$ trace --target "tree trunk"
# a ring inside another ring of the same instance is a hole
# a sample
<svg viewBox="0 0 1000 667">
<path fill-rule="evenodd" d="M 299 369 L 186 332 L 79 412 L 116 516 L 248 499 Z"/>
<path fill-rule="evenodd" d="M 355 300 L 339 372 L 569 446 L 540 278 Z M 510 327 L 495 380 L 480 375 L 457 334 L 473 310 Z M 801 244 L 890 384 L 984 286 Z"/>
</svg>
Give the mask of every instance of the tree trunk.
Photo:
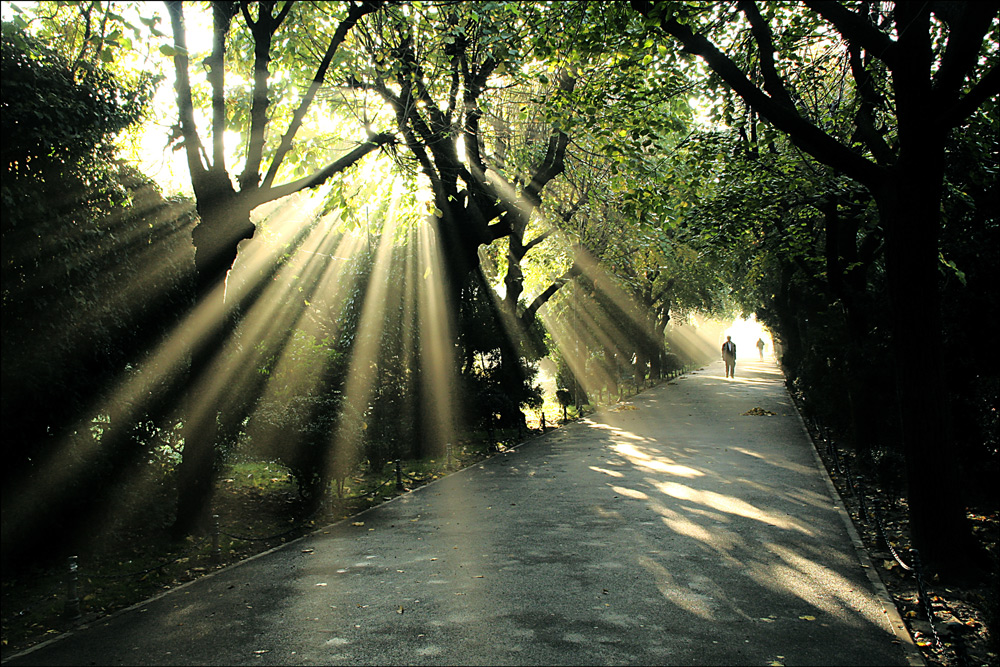
<svg viewBox="0 0 1000 667">
<path fill-rule="evenodd" d="M 193 342 L 186 400 L 183 455 L 177 470 L 177 514 L 171 529 L 172 536 L 178 539 L 203 526 L 208 517 L 218 463 L 217 448 L 219 444 L 217 398 L 212 390 L 213 379 L 224 362 L 219 356 L 235 327 L 237 319 L 235 309 L 230 310 L 215 290 L 225 282 L 227 274 L 236 259 L 240 242 L 251 237 L 254 231 L 250 215 L 227 183 L 228 190 L 198 197 L 198 207 L 201 220 L 192 234 L 196 250 L 196 307 L 202 307 L 210 299 L 216 299 L 220 311 L 208 313 L 206 328 L 200 339 Z"/>
<path fill-rule="evenodd" d="M 640 341 L 640 345 L 636 347 L 635 355 L 634 370 L 635 388 L 637 393 L 645 387 L 646 373 L 648 358 L 645 347 L 645 341 Z"/>
<path fill-rule="evenodd" d="M 935 137 L 929 130 L 916 147 L 912 137 L 907 152 L 903 152 L 887 187 L 877 193 L 876 200 L 886 233 L 886 274 L 890 305 L 891 329 L 903 445 L 905 450 L 910 522 L 914 544 L 921 549 L 924 561 L 934 566 L 952 568 L 966 564 L 972 542 L 958 483 L 949 425 L 949 395 L 941 355 L 942 333 L 939 317 L 938 260 L 939 213 L 943 175 L 943 137 Z"/>
<path fill-rule="evenodd" d="M 522 394 L 526 379 L 521 359 L 514 341 L 508 336 L 501 336 L 500 344 L 501 366 L 500 376 L 501 380 L 501 386 L 506 393 L 508 400 L 502 402 L 500 411 L 501 417 L 501 422 L 504 427 L 514 427 L 521 431 L 526 430 L 526 419 L 518 403 L 518 399 Z"/>
<path fill-rule="evenodd" d="M 789 262 L 782 262 L 781 267 L 778 292 L 773 303 L 774 313 L 778 323 L 778 330 L 781 334 L 782 352 L 780 358 L 780 362 L 787 376 L 793 381 L 797 376 L 799 364 L 802 358 L 802 350 L 803 346 L 797 314 L 798 309 L 794 292 L 795 288 L 792 282 L 795 267 Z"/>
<path fill-rule="evenodd" d="M 521 263 L 527 252 L 522 240 L 525 224 L 514 224 L 512 232 L 508 237 L 509 245 L 507 272 L 504 279 L 506 290 L 504 299 L 499 305 L 497 315 L 503 322 L 501 338 L 499 342 L 500 358 L 500 378 L 501 386 L 510 400 L 501 402 L 501 423 L 506 427 L 514 427 L 521 431 L 527 430 L 526 419 L 517 400 L 522 396 L 527 379 L 517 344 L 518 340 L 524 338 L 527 332 L 522 330 L 521 321 L 517 313 L 519 301 L 524 288 L 524 280 Z M 484 282 L 484 289 L 491 294 L 489 286 Z"/>
</svg>

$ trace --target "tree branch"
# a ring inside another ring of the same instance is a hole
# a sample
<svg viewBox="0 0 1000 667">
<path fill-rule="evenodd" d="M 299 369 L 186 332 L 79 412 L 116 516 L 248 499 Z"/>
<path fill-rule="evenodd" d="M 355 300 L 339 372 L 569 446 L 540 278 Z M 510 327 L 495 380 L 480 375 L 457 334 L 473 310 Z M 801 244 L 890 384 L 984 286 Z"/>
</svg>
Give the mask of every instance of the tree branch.
<svg viewBox="0 0 1000 667">
<path fill-rule="evenodd" d="M 860 44 L 867 51 L 884 62 L 891 70 L 896 64 L 898 48 L 892 40 L 863 16 L 848 9 L 841 3 L 831 0 L 805 0 L 804 4 L 832 24 L 839 33 L 849 42 Z"/>
<path fill-rule="evenodd" d="M 212 52 L 208 59 L 208 78 L 212 91 L 212 137 L 213 153 L 211 170 L 225 172 L 225 156 L 224 135 L 226 127 L 225 90 L 225 40 L 237 8 L 234 2 L 216 2 L 212 4 L 213 16 L 213 45 Z"/>
<path fill-rule="evenodd" d="M 403 136 L 404 142 L 416 159 L 422 171 L 428 178 L 435 193 L 442 189 L 441 184 L 430 157 L 417 137 L 410 118 L 415 112 L 415 106 L 412 94 L 412 87 L 408 79 L 404 78 L 400 82 L 401 90 L 399 95 L 394 95 L 381 79 L 377 79 L 373 85 L 375 89 L 392 108 L 396 116 L 398 129 Z"/>
<path fill-rule="evenodd" d="M 179 123 L 189 170 L 193 181 L 203 176 L 208 167 L 201 159 L 203 149 L 194 118 L 194 111 L 189 73 L 189 60 L 183 14 L 183 3 L 179 0 L 166 3 L 171 22 L 174 39 L 174 52 L 175 86 L 179 115 Z"/>
<path fill-rule="evenodd" d="M 994 66 L 964 97 L 960 99 L 951 107 L 946 109 L 943 115 L 945 126 L 951 128 L 956 127 L 972 114 L 990 98 L 1000 94 L 1000 66 Z"/>
<path fill-rule="evenodd" d="M 524 245 L 524 252 L 526 253 L 538 245 L 543 242 L 552 235 L 553 231 L 551 228 L 530 241 Z"/>
<path fill-rule="evenodd" d="M 325 80 L 325 76 L 335 54 L 349 32 L 364 16 L 377 10 L 384 4 L 384 0 L 364 0 L 360 5 L 351 4 L 348 15 L 340 24 L 332 37 L 320 66 L 294 114 L 274 156 L 262 184 L 266 188 L 270 187 L 286 155 L 291 148 L 295 136 L 313 99 Z"/>
<path fill-rule="evenodd" d="M 557 131 L 550 136 L 545 156 L 526 186 L 522 189 L 521 196 L 535 209 L 541 202 L 541 192 L 548 183 L 565 170 L 565 152 L 569 142 L 569 138 L 567 134 L 561 131 Z M 559 73 L 557 85 L 560 92 L 567 93 L 572 92 L 577 80 L 565 70 Z"/>
<path fill-rule="evenodd" d="M 250 116 L 250 126 L 248 140 L 248 148 L 244 170 L 239 177 L 241 190 L 249 190 L 257 187 L 260 180 L 260 167 L 263 157 L 268 106 L 270 49 L 274 33 L 287 15 L 292 3 L 287 1 L 276 17 L 271 15 L 272 3 L 259 3 L 258 21 L 254 21 L 250 13 L 248 3 L 242 2 L 241 9 L 244 19 L 250 28 L 254 41 L 254 83 Z"/>
<path fill-rule="evenodd" d="M 251 208 L 303 190 L 319 186 L 335 174 L 345 170 L 369 153 L 394 140 L 395 135 L 391 133 L 383 133 L 374 136 L 347 154 L 323 168 L 306 177 L 281 185 L 258 190 L 248 195 Z"/>
<path fill-rule="evenodd" d="M 893 162 L 895 155 L 875 126 L 873 119 L 873 112 L 882 100 L 875 90 L 871 74 L 862 59 L 860 46 L 855 44 L 848 44 L 849 62 L 861 99 L 855 118 L 856 130 L 856 135 L 860 137 L 872 152 L 873 156 L 880 164 L 887 165 Z"/>
<path fill-rule="evenodd" d="M 704 36 L 693 31 L 672 17 L 661 21 L 661 28 L 680 42 L 686 50 L 701 57 L 712 70 L 750 106 L 786 134 L 793 143 L 820 161 L 871 187 L 877 187 L 882 179 L 882 171 L 879 167 L 848 148 L 802 117 L 794 108 L 790 108 L 767 95 L 747 78 L 743 71 Z"/>
<path fill-rule="evenodd" d="M 652 303 L 655 304 L 665 297 L 673 288 L 676 282 L 676 278 L 670 278 L 662 288 L 654 294 L 651 295 Z"/>
<path fill-rule="evenodd" d="M 949 36 L 941 64 L 934 76 L 933 88 L 939 99 L 948 100 L 957 96 L 967 76 L 974 70 L 982 43 L 997 12 L 996 4 L 985 2 L 948 3 L 957 15 L 949 20 Z"/>
<path fill-rule="evenodd" d="M 465 93 L 462 98 L 466 109 L 465 124 L 463 130 L 466 155 L 470 163 L 483 174 L 486 170 L 486 165 L 482 153 L 479 122 L 482 114 L 478 101 L 485 84 L 480 82 L 480 76 L 472 76 L 467 65 L 463 69 L 463 76 L 465 80 Z M 484 72 L 493 73 L 498 63 L 490 56 L 480 68 L 479 75 Z"/>
<path fill-rule="evenodd" d="M 553 297 L 563 286 L 582 273 L 582 269 L 576 262 L 561 276 L 555 280 L 542 292 L 536 296 L 521 315 L 522 321 L 529 321 L 545 303 Z"/>
<path fill-rule="evenodd" d="M 772 31 L 760 13 L 759 9 L 753 0 L 740 0 L 737 5 L 747 18 L 751 27 L 751 32 L 758 47 L 758 52 L 760 59 L 761 72 L 763 76 L 765 89 L 774 99 L 791 109 L 795 109 L 795 105 L 788 92 L 775 66 L 774 57 L 775 50 Z"/>
</svg>

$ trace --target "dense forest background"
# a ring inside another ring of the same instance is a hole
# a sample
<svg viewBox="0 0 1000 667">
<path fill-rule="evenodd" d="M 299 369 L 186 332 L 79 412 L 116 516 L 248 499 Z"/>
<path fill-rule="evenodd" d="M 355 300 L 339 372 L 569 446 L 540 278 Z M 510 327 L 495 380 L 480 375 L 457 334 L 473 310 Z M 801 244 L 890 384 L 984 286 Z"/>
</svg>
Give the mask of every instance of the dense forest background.
<svg viewBox="0 0 1000 667">
<path fill-rule="evenodd" d="M 810 418 L 837 434 L 886 488 L 907 499 L 913 542 L 940 571 L 991 567 L 966 520 L 998 473 L 1000 384 L 990 323 L 1000 321 L 998 193 L 998 13 L 992 3 L 367 2 L 144 3 L 60 2 L 4 6 L 2 54 L 2 329 L 3 565 L 5 578 L 45 555 L 58 559 L 134 522 L 153 527 L 175 541 L 206 529 L 218 485 L 236 462 L 276 462 L 292 476 L 302 516 L 339 495 L 350 476 L 397 461 L 442 457 L 468 434 L 534 428 L 546 401 L 573 415 L 716 355 L 718 331 L 699 319 L 754 315 L 771 333 L 790 387 Z M 166 190 L 143 172 L 140 144 L 182 159 L 183 190 Z"/>
</svg>

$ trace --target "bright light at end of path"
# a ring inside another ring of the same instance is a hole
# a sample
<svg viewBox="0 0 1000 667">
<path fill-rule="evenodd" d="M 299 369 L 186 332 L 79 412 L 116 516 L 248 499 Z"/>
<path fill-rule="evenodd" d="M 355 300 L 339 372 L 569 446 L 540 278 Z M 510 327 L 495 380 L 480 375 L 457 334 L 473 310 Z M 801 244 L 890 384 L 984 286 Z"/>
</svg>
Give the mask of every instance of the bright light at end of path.
<svg viewBox="0 0 1000 667">
<path fill-rule="evenodd" d="M 722 334 L 719 343 L 720 349 L 727 336 L 732 336 L 733 341 L 736 345 L 738 358 L 746 359 L 757 358 L 757 340 L 763 340 L 765 344 L 764 351 L 764 358 L 773 358 L 774 353 L 773 341 L 770 334 L 763 325 L 756 320 L 755 316 L 751 315 L 748 319 L 736 319 Z"/>
</svg>

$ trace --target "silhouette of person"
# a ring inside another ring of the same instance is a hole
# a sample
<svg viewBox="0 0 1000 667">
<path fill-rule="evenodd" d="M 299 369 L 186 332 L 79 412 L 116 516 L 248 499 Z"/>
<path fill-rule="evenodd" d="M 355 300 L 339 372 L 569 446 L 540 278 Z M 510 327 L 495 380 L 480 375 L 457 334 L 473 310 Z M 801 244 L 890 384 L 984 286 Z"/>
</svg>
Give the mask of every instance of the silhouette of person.
<svg viewBox="0 0 1000 667">
<path fill-rule="evenodd" d="M 760 338 L 759 338 L 756 344 L 756 346 L 759 352 L 760 358 L 761 359 L 763 359 L 763 351 L 765 346 L 765 342 Z"/>
<path fill-rule="evenodd" d="M 722 346 L 722 357 L 725 363 L 726 371 L 726 377 L 735 377 L 736 345 L 731 341 L 731 336 L 727 336 L 726 342 Z"/>
</svg>

